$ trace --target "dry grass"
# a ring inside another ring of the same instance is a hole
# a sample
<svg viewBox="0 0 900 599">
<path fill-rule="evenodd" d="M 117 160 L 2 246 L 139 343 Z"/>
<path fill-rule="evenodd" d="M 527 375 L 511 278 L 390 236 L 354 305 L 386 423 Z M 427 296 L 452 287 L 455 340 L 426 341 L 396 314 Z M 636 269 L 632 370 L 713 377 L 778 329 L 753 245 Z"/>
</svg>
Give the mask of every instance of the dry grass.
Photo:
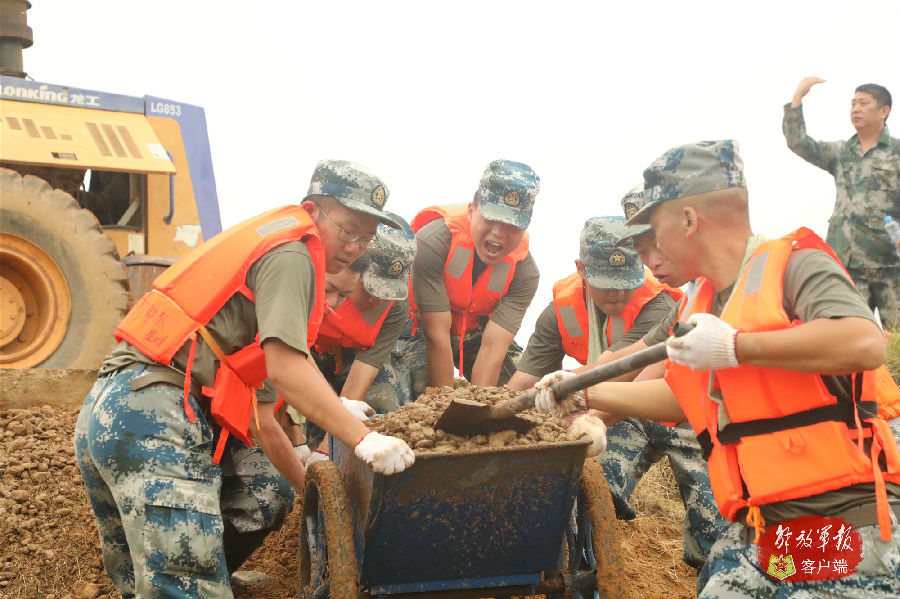
<svg viewBox="0 0 900 599">
<path fill-rule="evenodd" d="M 894 379 L 900 385 L 900 328 L 893 328 L 890 332 L 890 337 L 887 344 L 887 355 L 886 364 Z"/>
<path fill-rule="evenodd" d="M 638 515 L 634 520 L 626 522 L 620 521 L 616 525 L 620 535 L 627 574 L 632 583 L 632 591 L 639 597 L 682 597 L 686 599 L 695 597 L 696 572 L 682 561 L 683 538 L 682 528 L 685 512 L 672 472 L 667 461 L 663 460 L 655 464 L 639 482 L 632 497 L 631 503 Z"/>
</svg>

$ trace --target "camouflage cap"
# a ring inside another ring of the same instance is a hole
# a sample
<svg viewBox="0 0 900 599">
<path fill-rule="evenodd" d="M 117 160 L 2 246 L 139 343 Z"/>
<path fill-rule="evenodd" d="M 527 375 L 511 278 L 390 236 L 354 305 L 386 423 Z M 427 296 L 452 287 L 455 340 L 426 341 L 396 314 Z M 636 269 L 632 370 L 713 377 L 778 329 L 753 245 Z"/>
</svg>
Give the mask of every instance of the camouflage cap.
<svg viewBox="0 0 900 599">
<path fill-rule="evenodd" d="M 376 234 L 377 245 L 367 250 L 371 262 L 361 276 L 362 285 L 367 292 L 376 298 L 388 300 L 402 300 L 408 296 L 408 280 L 412 263 L 416 252 L 416 238 L 412 230 L 403 218 L 390 212 L 385 213 L 401 226 L 395 229 L 384 225 L 379 225 Z"/>
<path fill-rule="evenodd" d="M 747 187 L 743 174 L 743 161 L 738 153 L 739 147 L 736 141 L 730 140 L 718 140 L 716 141 L 703 141 L 676 147 L 669 150 L 656 159 L 644 172 L 644 204 L 635 215 L 628 219 L 628 224 L 641 224 L 648 223 L 652 208 L 664 201 L 701 193 L 735 187 Z"/>
<path fill-rule="evenodd" d="M 644 282 L 644 272 L 642 263 L 631 242 L 618 247 L 615 243 L 625 235 L 627 229 L 622 216 L 611 216 L 609 217 L 594 217 L 587 220 L 580 236 L 580 245 L 579 258 L 582 263 L 588 283 L 595 289 L 605 289 L 628 290 L 641 287 Z"/>
<path fill-rule="evenodd" d="M 390 192 L 383 181 L 363 166 L 346 160 L 321 160 L 317 164 L 311 179 L 307 195 L 322 195 L 334 197 L 338 202 L 350 209 L 368 214 L 376 217 L 389 226 L 396 228 L 402 226 L 390 218 L 383 209 Z"/>
<path fill-rule="evenodd" d="M 482 215 L 489 220 L 503 222 L 524 230 L 529 226 L 536 196 L 540 189 L 540 180 L 537 174 L 526 164 L 501 159 L 492 161 L 483 172 L 478 191 Z"/>
<path fill-rule="evenodd" d="M 634 216 L 644 206 L 643 193 L 644 186 L 642 181 L 626 193 L 625 196 L 621 199 L 621 203 L 626 220 Z M 640 224 L 638 225 L 628 225 L 624 236 L 617 241 L 617 245 L 623 245 L 633 241 L 632 240 L 636 237 L 653 229 L 651 225 L 647 224 Z"/>
</svg>

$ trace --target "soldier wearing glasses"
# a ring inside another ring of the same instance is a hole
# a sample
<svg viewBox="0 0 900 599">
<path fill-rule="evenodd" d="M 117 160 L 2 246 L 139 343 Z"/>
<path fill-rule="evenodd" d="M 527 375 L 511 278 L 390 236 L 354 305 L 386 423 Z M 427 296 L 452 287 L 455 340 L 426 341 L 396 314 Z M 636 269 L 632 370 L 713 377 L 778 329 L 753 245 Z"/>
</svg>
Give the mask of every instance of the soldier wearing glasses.
<svg viewBox="0 0 900 599">
<path fill-rule="evenodd" d="M 273 413 L 276 396 L 355 449 L 357 456 L 385 475 L 398 472 L 413 464 L 414 454 L 403 441 L 371 431 L 342 403 L 308 358 L 325 310 L 325 273 L 338 274 L 363 254 L 373 240 L 379 223 L 400 226 L 383 209 L 389 191 L 380 179 L 361 166 L 347 161 L 325 160 L 318 163 L 303 203 L 274 209 L 239 224 L 209 240 L 164 272 L 121 322 L 115 334 L 120 343 L 106 359 L 82 409 L 75 431 L 76 456 L 97 521 L 106 571 L 122 596 L 232 597 L 229 577 L 272 530 L 279 528 L 293 505 L 295 489 L 301 489 L 306 471 Z M 257 392 L 267 377 L 275 393 Z"/>
</svg>

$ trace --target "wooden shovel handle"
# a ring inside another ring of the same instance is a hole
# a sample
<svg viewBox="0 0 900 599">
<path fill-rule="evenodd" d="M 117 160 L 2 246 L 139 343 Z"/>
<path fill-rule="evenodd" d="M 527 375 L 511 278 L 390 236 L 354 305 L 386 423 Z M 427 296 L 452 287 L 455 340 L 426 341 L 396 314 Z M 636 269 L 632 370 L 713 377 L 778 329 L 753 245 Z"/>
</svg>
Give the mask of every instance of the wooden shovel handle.
<svg viewBox="0 0 900 599">
<path fill-rule="evenodd" d="M 550 389 L 556 398 L 561 398 L 594 385 L 617 377 L 637 369 L 641 369 L 667 358 L 665 342 L 661 342 L 627 356 L 551 384 Z M 510 409 L 517 412 L 533 407 L 538 390 L 534 389 L 509 401 L 508 405 Z M 673 328 L 674 336 L 682 336 L 694 327 L 684 322 L 677 321 Z"/>
</svg>

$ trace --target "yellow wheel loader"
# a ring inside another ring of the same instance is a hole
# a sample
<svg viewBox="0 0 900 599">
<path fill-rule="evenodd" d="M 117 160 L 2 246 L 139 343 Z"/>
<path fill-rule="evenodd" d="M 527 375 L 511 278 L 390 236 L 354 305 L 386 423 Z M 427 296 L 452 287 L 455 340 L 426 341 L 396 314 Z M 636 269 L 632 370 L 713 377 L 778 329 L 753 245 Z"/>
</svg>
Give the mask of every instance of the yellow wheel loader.
<svg viewBox="0 0 900 599">
<path fill-rule="evenodd" d="M 27 0 L 0 0 L 0 368 L 96 368 L 114 344 L 113 330 L 133 301 L 149 289 L 154 277 L 178 257 L 222 230 L 204 111 L 196 106 L 149 96 L 133 97 L 38 82 L 27 78 L 22 68 L 22 49 L 32 46 L 32 32 L 26 21 Z"/>
</svg>

